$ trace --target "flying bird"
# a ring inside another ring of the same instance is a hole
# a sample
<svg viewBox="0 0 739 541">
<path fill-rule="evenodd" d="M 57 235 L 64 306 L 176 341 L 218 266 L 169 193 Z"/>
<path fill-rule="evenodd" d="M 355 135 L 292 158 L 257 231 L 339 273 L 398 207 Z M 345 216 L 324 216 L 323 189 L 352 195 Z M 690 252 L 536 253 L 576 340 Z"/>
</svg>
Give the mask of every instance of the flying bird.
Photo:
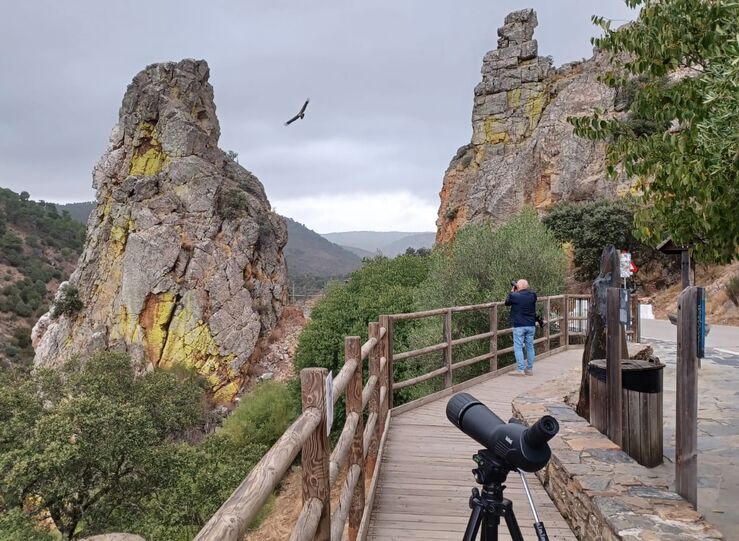
<svg viewBox="0 0 739 541">
<path fill-rule="evenodd" d="M 305 111 L 307 107 L 310 100 L 308 97 L 299 112 L 292 118 L 286 122 L 285 121 L 285 126 L 287 126 L 299 119 L 303 119 L 305 115 Z"/>
</svg>

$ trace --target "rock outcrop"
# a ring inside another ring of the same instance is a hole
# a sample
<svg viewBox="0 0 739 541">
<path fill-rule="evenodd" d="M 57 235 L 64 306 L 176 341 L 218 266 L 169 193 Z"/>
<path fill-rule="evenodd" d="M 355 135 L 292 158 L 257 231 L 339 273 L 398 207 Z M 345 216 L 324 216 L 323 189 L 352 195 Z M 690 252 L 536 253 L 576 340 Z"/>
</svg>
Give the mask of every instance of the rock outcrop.
<svg viewBox="0 0 739 541">
<path fill-rule="evenodd" d="M 45 315 L 34 330 L 35 365 L 55 365 L 76 354 L 84 355 L 99 349 L 122 350 L 155 366 L 187 365 L 195 368 L 208 378 L 220 398 L 232 397 L 244 379 L 256 341 L 275 325 L 286 297 L 286 268 L 282 251 L 287 239 L 285 222 L 271 210 L 261 182 L 217 147 L 220 132 L 206 61 L 184 60 L 180 62 L 150 65 L 136 76 L 128 88 L 107 149 L 93 171 L 93 184 L 97 191 L 97 207 L 90 215 L 85 249 L 69 282 L 78 289 L 83 308 L 77 313 L 66 313 L 55 319 Z"/>
<path fill-rule="evenodd" d="M 542 210 L 558 200 L 577 201 L 612 195 L 625 188 L 625 181 L 614 182 L 605 177 L 605 144 L 578 138 L 566 118 L 591 113 L 597 108 L 615 112 L 615 92 L 596 79 L 608 67 L 606 55 L 596 53 L 593 58 L 554 69 L 551 58 L 538 56 L 538 46 L 533 34 L 538 23 L 535 11 L 528 9 L 511 13 L 506 17 L 504 26 L 498 29 L 498 48 L 485 54 L 482 69 L 482 82 L 475 88 L 472 118 L 473 133 L 471 143 L 459 149 L 445 174 L 437 223 L 437 241 L 450 240 L 461 225 L 486 221 L 501 224 L 526 205 Z"/>
</svg>

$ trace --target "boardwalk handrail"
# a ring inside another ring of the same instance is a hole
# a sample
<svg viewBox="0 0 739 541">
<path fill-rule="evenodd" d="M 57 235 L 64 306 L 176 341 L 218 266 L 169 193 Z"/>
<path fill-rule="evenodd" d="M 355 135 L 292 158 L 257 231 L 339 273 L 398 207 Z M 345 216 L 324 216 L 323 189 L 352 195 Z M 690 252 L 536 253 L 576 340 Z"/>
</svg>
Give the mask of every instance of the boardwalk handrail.
<svg viewBox="0 0 739 541">
<path fill-rule="evenodd" d="M 333 380 L 331 408 L 344 395 L 346 399 L 346 420 L 336 445 L 332 451 L 328 442 L 326 382 L 329 372 L 322 368 L 310 368 L 300 371 L 303 412 L 256 465 L 245 479 L 195 537 L 195 541 L 240 541 L 255 518 L 300 452 L 302 456 L 304 504 L 291 536 L 291 540 L 319 540 L 340 539 L 348 520 L 350 540 L 356 539 L 365 508 L 365 482 L 372 479 L 376 470 L 381 441 L 388 425 L 389 409 L 386 403 L 389 393 L 389 375 L 385 352 L 390 349 L 386 328 L 376 322 L 368 324 L 369 339 L 362 345 L 359 337 L 345 337 L 345 363 Z M 340 494 L 338 508 L 331 514 L 330 493 L 345 465 L 347 471 Z M 369 358 L 369 376 L 363 385 L 363 366 Z M 364 425 L 365 409 L 368 421 Z"/>
<path fill-rule="evenodd" d="M 366 534 L 382 452 L 393 409 L 393 392 L 443 375 L 445 390 L 451 392 L 454 370 L 485 361 L 489 361 L 489 375 L 499 372 L 498 357 L 513 351 L 513 347 L 499 348 L 498 339 L 513 332 L 511 327 L 499 329 L 499 311 L 502 301 L 481 304 L 443 308 L 405 314 L 381 315 L 378 322 L 368 323 L 368 341 L 361 345 L 359 336 L 345 337 L 344 365 L 333 379 L 330 404 L 326 396 L 328 372 L 326 368 L 305 368 L 300 373 L 303 411 L 196 536 L 195 541 L 241 541 L 248 528 L 296 458 L 301 453 L 303 506 L 289 538 L 293 541 L 339 541 L 348 523 L 348 540 L 363 539 Z M 566 295 L 541 297 L 547 324 L 560 323 L 558 332 L 552 334 L 549 324 L 535 344 L 543 344 L 544 353 L 551 353 L 552 340 L 558 340 L 558 348 L 568 345 L 570 336 L 581 334 L 582 322 L 588 318 L 574 311 L 575 302 L 587 304 L 588 295 Z M 428 318 L 443 316 L 443 338 L 440 343 L 405 352 L 394 353 L 394 327 L 396 322 Z M 436 351 L 443 351 L 444 366 L 402 381 L 393 381 L 393 363 Z M 452 338 L 452 314 L 487 310 L 490 329 L 472 336 Z M 331 450 L 328 439 L 327 407 L 333 408 L 341 396 L 345 396 L 346 418 L 336 445 Z M 479 340 L 489 340 L 488 352 L 454 362 L 452 348 Z M 343 475 L 337 509 L 331 510 L 331 491 Z M 362 377 L 367 360 L 367 378 Z"/>
</svg>

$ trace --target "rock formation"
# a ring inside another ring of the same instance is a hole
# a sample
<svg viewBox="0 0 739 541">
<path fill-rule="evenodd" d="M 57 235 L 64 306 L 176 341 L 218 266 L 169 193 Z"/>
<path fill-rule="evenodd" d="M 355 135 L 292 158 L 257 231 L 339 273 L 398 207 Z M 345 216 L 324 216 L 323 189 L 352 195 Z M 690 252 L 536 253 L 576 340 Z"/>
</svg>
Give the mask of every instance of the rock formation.
<svg viewBox="0 0 739 541">
<path fill-rule="evenodd" d="M 607 58 L 598 52 L 589 60 L 568 64 L 558 69 L 553 68 L 551 58 L 538 56 L 538 46 L 533 34 L 538 23 L 535 11 L 528 9 L 511 13 L 506 17 L 504 26 L 498 29 L 498 48 L 485 54 L 482 69 L 482 82 L 475 88 L 472 118 L 473 133 L 471 143 L 459 149 L 445 174 L 437 223 L 437 242 L 451 239 L 461 225 L 486 221 L 502 223 L 526 205 L 544 209 L 558 200 L 587 200 L 597 196 L 612 195 L 625 188 L 625 182 L 608 180 L 605 174 L 605 144 L 577 138 L 566 118 L 591 113 L 596 108 L 614 111 L 615 92 L 596 79 L 607 68 Z"/>
<path fill-rule="evenodd" d="M 206 61 L 184 60 L 180 62 L 151 65 L 137 75 L 127 89 L 108 147 L 93 171 L 93 184 L 97 191 L 97 208 L 90 214 L 85 248 L 69 283 L 78 289 L 83 308 L 77 313 L 67 313 L 53 320 L 47 313 L 34 329 L 35 365 L 55 365 L 76 354 L 83 355 L 102 348 L 122 350 L 155 366 L 185 365 L 193 367 L 209 379 L 219 398 L 233 397 L 243 381 L 256 341 L 275 325 L 286 297 L 286 268 L 282 251 L 287 239 L 285 222 L 271 210 L 261 182 L 217 147 L 220 132 Z"/>
</svg>

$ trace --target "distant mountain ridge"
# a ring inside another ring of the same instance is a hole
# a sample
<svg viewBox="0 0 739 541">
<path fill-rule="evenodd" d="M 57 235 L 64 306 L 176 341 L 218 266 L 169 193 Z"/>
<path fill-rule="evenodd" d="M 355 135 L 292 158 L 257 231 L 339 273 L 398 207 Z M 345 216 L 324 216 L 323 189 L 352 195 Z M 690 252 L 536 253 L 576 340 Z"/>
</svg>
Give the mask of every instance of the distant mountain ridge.
<svg viewBox="0 0 739 541">
<path fill-rule="evenodd" d="M 348 250 L 331 242 L 312 230 L 288 217 L 284 217 L 287 224 L 288 234 L 288 242 L 284 249 L 284 253 L 288 264 L 288 273 L 292 279 L 302 276 L 333 277 L 344 276 L 361 267 L 362 262 L 360 257 Z"/>
<path fill-rule="evenodd" d="M 364 231 L 351 231 L 347 232 L 334 232 L 321 235 L 330 241 L 356 253 L 368 252 L 374 256 L 378 252 L 388 257 L 394 257 L 405 252 L 407 248 L 431 248 L 435 240 L 436 232 Z"/>
</svg>

